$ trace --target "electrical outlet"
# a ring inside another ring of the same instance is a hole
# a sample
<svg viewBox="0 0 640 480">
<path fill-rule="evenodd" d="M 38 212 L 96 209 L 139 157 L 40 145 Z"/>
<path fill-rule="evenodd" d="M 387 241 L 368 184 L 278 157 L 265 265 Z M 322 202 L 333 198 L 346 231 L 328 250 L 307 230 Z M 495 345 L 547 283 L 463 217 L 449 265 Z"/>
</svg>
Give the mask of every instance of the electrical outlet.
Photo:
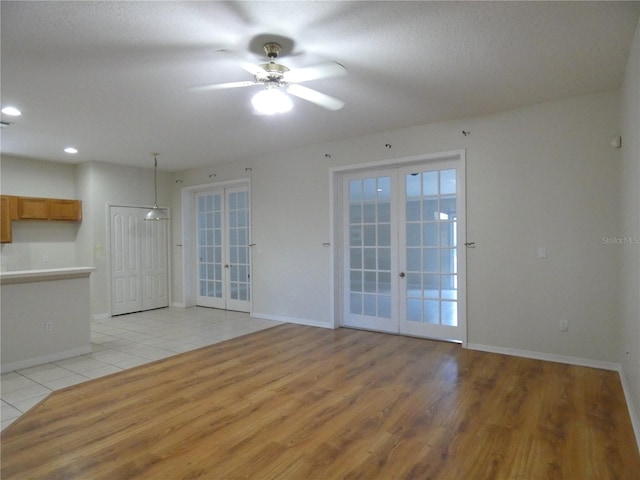
<svg viewBox="0 0 640 480">
<path fill-rule="evenodd" d="M 45 332 L 52 332 L 53 330 L 53 323 L 51 321 L 47 321 L 46 323 L 45 321 Z"/>
<path fill-rule="evenodd" d="M 569 329 L 569 324 L 568 320 L 560 320 L 559 325 L 560 331 L 565 332 L 567 332 Z"/>
<path fill-rule="evenodd" d="M 42 256 L 42 259 L 43 263 L 48 263 L 49 261 L 49 256 L 45 254 L 45 255 Z"/>
</svg>

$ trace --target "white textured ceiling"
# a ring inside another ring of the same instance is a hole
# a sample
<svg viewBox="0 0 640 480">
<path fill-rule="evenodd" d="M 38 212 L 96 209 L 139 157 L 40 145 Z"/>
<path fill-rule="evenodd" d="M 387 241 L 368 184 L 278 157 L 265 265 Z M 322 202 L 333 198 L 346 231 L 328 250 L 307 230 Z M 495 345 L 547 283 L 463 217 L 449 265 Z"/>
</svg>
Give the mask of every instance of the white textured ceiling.
<svg viewBox="0 0 640 480">
<path fill-rule="evenodd" d="M 1 103 L 15 105 L 23 111 L 22 117 L 1 117 L 13 125 L 1 130 L 2 155 L 70 162 L 101 161 L 147 167 L 152 165 L 151 151 L 160 152 L 159 169 L 177 170 L 257 155 L 264 151 L 285 150 L 354 136 L 495 111 L 620 87 L 640 7 L 640 2 L 347 2 L 339 1 L 317 2 L 186 2 L 15 2 L 1 1 Z M 252 114 L 249 99 L 257 87 L 219 91 L 193 92 L 188 87 L 212 83 L 251 80 L 250 75 L 217 49 L 250 50 L 256 62 L 266 59 L 258 54 L 263 38 L 291 38 L 290 55 L 279 59 L 291 69 L 333 59 L 348 68 L 349 76 L 309 81 L 305 85 L 346 101 L 344 109 L 333 112 L 294 98 L 294 112 L 269 118 Z M 75 145 L 81 153 L 71 157 L 61 151 L 67 145 Z"/>
</svg>

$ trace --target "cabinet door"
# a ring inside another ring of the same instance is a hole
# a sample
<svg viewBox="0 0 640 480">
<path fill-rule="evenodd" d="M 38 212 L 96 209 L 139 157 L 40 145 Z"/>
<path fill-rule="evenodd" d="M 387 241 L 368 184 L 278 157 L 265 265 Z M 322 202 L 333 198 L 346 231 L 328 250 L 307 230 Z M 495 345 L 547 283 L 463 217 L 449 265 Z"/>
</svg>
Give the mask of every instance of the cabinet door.
<svg viewBox="0 0 640 480">
<path fill-rule="evenodd" d="M 50 216 L 49 199 L 44 198 L 26 197 L 18 197 L 18 219 L 29 219 L 48 220 Z"/>
<path fill-rule="evenodd" d="M 0 243 L 10 243 L 12 240 L 11 219 L 10 210 L 10 200 L 8 196 L 0 196 Z"/>
<path fill-rule="evenodd" d="M 82 217 L 81 206 L 81 202 L 77 200 L 50 199 L 50 216 L 51 220 L 80 221 Z"/>
</svg>

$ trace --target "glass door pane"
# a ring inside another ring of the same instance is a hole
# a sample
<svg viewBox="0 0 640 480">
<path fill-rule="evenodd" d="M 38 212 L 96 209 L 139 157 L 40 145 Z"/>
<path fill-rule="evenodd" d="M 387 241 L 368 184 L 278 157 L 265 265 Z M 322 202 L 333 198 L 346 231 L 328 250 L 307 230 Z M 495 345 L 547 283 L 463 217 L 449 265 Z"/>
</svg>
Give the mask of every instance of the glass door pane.
<svg viewBox="0 0 640 480">
<path fill-rule="evenodd" d="M 202 306 L 248 312 L 250 311 L 250 204 L 248 187 L 234 187 L 198 193 L 196 197 L 197 239 L 197 283 L 198 289 L 197 304 Z"/>
<path fill-rule="evenodd" d="M 466 332 L 464 276 L 465 252 L 458 249 L 464 238 L 464 160 L 460 157 L 431 161 L 397 168 L 377 169 L 348 174 L 342 177 L 342 301 L 342 325 L 346 326 L 447 340 L 466 341 Z"/>
<path fill-rule="evenodd" d="M 227 219 L 228 247 L 226 267 L 229 275 L 228 288 L 227 309 L 249 312 L 250 290 L 250 256 L 249 191 L 245 188 L 227 190 Z"/>
<path fill-rule="evenodd" d="M 401 255 L 401 271 L 406 274 L 404 287 L 401 291 L 400 331 L 407 334 L 449 339 L 460 339 L 455 327 L 459 326 L 458 315 L 458 222 L 457 170 L 453 168 L 427 170 L 423 169 L 403 169 L 404 191 L 401 215 L 404 226 L 401 232 L 406 248 Z"/>
<path fill-rule="evenodd" d="M 198 276 L 198 293 L 197 304 L 217 308 L 225 308 L 224 296 L 225 292 L 223 262 L 224 197 L 222 191 L 213 193 L 209 192 L 200 193 L 196 195 L 197 239 L 197 252 L 198 258 L 196 271 Z"/>
<path fill-rule="evenodd" d="M 394 301 L 394 292 L 397 287 L 397 279 L 393 273 L 396 263 L 397 238 L 394 234 L 396 223 L 392 210 L 393 185 L 395 181 L 395 172 L 388 174 L 381 172 L 375 176 L 361 177 L 353 176 L 345 181 L 345 227 L 347 234 L 345 240 L 345 250 L 347 258 L 345 272 L 345 325 L 384 331 L 397 331 L 397 316 L 393 314 L 395 308 Z"/>
</svg>

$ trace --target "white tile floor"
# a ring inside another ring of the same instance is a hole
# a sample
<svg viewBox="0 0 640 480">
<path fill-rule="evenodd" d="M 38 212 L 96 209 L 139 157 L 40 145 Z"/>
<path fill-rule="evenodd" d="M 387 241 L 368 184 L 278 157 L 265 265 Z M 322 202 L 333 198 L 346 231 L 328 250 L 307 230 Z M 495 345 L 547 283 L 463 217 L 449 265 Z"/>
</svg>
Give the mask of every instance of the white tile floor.
<svg viewBox="0 0 640 480">
<path fill-rule="evenodd" d="M 248 314 L 196 307 L 186 309 L 169 307 L 162 309 L 119 316 L 91 322 L 91 338 L 93 353 L 3 374 L 0 386 L 1 412 L 1 428 L 5 428 L 53 391 L 180 353 L 192 350 L 280 324 L 280 322 L 250 318 Z"/>
</svg>

